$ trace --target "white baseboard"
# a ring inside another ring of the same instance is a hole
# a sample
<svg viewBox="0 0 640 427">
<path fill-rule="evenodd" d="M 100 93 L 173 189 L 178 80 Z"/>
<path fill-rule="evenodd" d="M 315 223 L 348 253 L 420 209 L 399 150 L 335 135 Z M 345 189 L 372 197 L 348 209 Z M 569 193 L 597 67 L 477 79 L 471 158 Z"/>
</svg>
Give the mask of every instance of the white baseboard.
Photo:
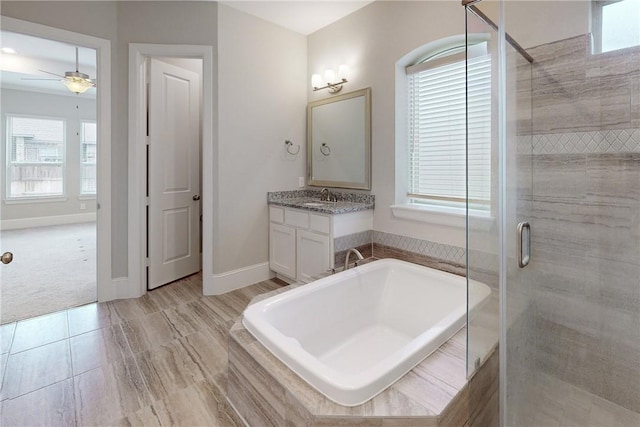
<svg viewBox="0 0 640 427">
<path fill-rule="evenodd" d="M 88 213 L 74 214 L 53 216 L 13 219 L 0 221 L 0 230 L 9 230 L 47 226 L 92 222 L 96 221 L 97 216 L 95 212 L 90 212 Z"/>
<path fill-rule="evenodd" d="M 129 282 L 129 277 L 120 277 L 112 280 L 114 288 L 114 299 L 119 299 L 138 298 L 142 296 L 140 292 L 140 286 L 132 286 Z"/>
<path fill-rule="evenodd" d="M 219 274 L 214 274 L 204 280 L 203 287 L 203 291 L 204 295 L 219 295 L 266 280 L 274 277 L 274 273 L 269 268 L 269 263 L 266 262 Z"/>
</svg>

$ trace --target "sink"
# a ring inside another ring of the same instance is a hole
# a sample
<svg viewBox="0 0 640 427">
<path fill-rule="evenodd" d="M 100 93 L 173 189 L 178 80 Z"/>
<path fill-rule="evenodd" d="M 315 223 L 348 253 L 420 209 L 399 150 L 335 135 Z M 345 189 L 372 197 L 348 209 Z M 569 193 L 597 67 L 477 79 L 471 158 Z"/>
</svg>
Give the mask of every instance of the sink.
<svg viewBox="0 0 640 427">
<path fill-rule="evenodd" d="M 303 204 L 304 206 L 313 207 L 320 207 L 325 206 L 325 203 L 319 202 L 307 202 Z"/>
</svg>

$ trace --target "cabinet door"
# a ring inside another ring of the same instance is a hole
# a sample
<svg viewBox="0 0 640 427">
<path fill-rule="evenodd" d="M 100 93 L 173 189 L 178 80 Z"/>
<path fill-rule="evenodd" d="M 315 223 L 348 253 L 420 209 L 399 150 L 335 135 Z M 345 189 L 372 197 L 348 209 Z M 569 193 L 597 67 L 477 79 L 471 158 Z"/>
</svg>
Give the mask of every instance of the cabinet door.
<svg viewBox="0 0 640 427">
<path fill-rule="evenodd" d="M 296 279 L 296 232 L 295 228 L 278 224 L 270 223 L 270 234 L 269 238 L 270 246 L 270 252 L 269 256 L 270 262 L 270 269 L 292 279 Z"/>
<path fill-rule="evenodd" d="M 297 267 L 298 275 L 297 280 L 307 282 L 311 281 L 321 274 L 326 272 L 330 267 L 330 253 L 329 236 L 304 230 L 297 230 Z"/>
</svg>

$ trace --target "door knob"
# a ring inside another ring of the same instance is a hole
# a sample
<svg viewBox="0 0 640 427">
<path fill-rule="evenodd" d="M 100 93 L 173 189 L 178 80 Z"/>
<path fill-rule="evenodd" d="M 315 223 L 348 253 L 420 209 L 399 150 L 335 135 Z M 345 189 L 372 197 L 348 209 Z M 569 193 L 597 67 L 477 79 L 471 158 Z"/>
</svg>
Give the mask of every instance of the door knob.
<svg viewBox="0 0 640 427">
<path fill-rule="evenodd" d="M 196 201 L 200 200 L 200 196 L 199 195 L 195 195 L 191 198 L 195 201 Z"/>
<path fill-rule="evenodd" d="M 13 258 L 13 254 L 10 252 L 6 252 L 4 253 L 3 253 L 0 259 L 3 264 L 8 264 L 12 262 Z"/>
</svg>

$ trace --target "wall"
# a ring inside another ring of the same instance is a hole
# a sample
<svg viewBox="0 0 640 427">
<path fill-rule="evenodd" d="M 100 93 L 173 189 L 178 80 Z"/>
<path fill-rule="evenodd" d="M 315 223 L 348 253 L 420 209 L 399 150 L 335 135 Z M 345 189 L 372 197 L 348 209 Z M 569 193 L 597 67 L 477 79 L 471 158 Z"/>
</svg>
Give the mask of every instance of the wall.
<svg viewBox="0 0 640 427">
<path fill-rule="evenodd" d="M 396 165 L 395 128 L 396 120 L 403 120 L 396 116 L 396 95 L 395 90 L 396 62 L 415 49 L 431 41 L 450 36 L 464 33 L 464 9 L 456 1 L 418 2 L 375 2 L 308 36 L 308 64 L 307 89 L 310 102 L 330 96 L 326 91 L 312 92 L 310 85 L 311 74 L 324 72 L 326 68 L 336 68 L 344 62 L 350 66 L 349 82 L 344 86 L 343 93 L 367 87 L 372 87 L 372 192 L 376 197 L 376 207 L 374 215 L 374 229 L 382 231 L 461 247 L 465 246 L 464 229 L 438 225 L 434 225 L 398 219 L 393 216 L 390 206 L 396 203 Z"/>
<path fill-rule="evenodd" d="M 127 243 L 128 81 L 128 42 L 140 43 L 212 45 L 214 49 L 214 99 L 219 99 L 214 107 L 214 128 L 221 122 L 217 133 L 214 129 L 214 163 L 216 195 L 214 219 L 214 272 L 218 273 L 268 262 L 268 233 L 265 197 L 267 191 L 291 189 L 297 187 L 298 177 L 305 175 L 305 169 L 306 37 L 213 2 L 27 2 L 3 1 L 1 12 L 7 16 L 104 38 L 112 42 L 112 235 L 112 277 L 126 277 L 128 252 Z M 289 139 L 302 146 L 299 155 L 293 158 L 285 154 L 284 139 Z M 222 9 L 224 16 L 218 17 L 218 8 Z M 218 59 L 218 43 L 222 53 Z"/>
<path fill-rule="evenodd" d="M 80 201 L 80 144 L 79 140 L 80 122 L 84 120 L 96 121 L 96 104 L 95 99 L 79 96 L 67 96 L 47 94 L 9 89 L 2 89 L 0 96 L 1 100 L 1 131 L 3 136 L 0 157 L 1 164 L 6 165 L 6 114 L 17 114 L 63 118 L 66 122 L 65 177 L 65 201 L 6 204 L 5 200 L 6 186 L 2 186 L 2 203 L 0 213 L 0 219 L 7 220 L 77 214 L 95 212 L 95 199 L 84 197 Z M 83 210 L 79 209 L 81 203 L 87 207 Z M 5 182 L 4 175 L 1 180 Z M 6 171 L 3 165 L 2 171 Z"/>
<path fill-rule="evenodd" d="M 128 154 L 128 42 L 148 43 L 191 44 L 212 45 L 217 47 L 217 2 L 100 2 L 63 2 L 51 1 L 35 2 L 3 1 L 0 10 L 2 15 L 111 40 L 112 106 L 112 217 L 112 277 L 126 277 L 128 253 L 127 210 L 128 184 L 127 180 Z"/>
<path fill-rule="evenodd" d="M 413 237 L 459 247 L 465 247 L 464 228 L 399 219 L 393 216 L 390 206 L 403 197 L 402 186 L 397 182 L 397 162 L 401 163 L 402 150 L 396 151 L 395 123 L 404 119 L 396 110 L 398 100 L 395 91 L 395 64 L 424 44 L 446 37 L 464 33 L 464 13 L 459 1 L 414 2 L 407 1 L 375 2 L 308 36 L 308 82 L 312 73 L 322 73 L 327 67 L 336 69 L 340 63 L 347 63 L 351 68 L 350 81 L 342 91 L 351 91 L 366 87 L 372 87 L 372 110 L 373 178 L 372 193 L 376 195 L 376 208 L 374 216 L 374 228 L 379 231 Z M 532 46 L 586 32 L 589 27 L 590 5 L 588 1 L 534 2 L 518 2 L 516 7 L 508 3 L 506 9 L 508 30 L 524 46 Z M 478 6 L 498 23 L 498 1 L 483 0 Z M 308 84 L 307 88 L 309 101 L 329 97 L 325 91 L 313 92 Z"/>
<path fill-rule="evenodd" d="M 580 35 L 587 34 L 590 30 L 591 0 L 531 1 L 523 1 L 519 0 L 515 2 L 511 1 L 505 2 L 505 10 L 506 30 L 524 49 Z M 484 0 L 476 5 L 495 23 L 499 23 L 499 0 Z"/>
<path fill-rule="evenodd" d="M 306 164 L 305 134 L 306 80 L 306 37 L 221 4 L 219 8 L 219 109 L 218 194 L 218 217 L 214 227 L 214 274 L 268 262 L 268 213 L 265 192 L 297 189 L 298 177 L 305 176 Z M 302 147 L 296 156 L 287 155 L 284 141 L 288 139 Z"/>
<path fill-rule="evenodd" d="M 116 74 L 117 66 L 117 53 L 114 47 L 118 32 L 117 13 L 117 2 L 67 2 L 45 1 L 40 2 L 2 1 L 0 12 L 4 16 L 10 17 L 110 40 L 112 44 L 111 57 L 112 88 L 116 87 L 122 78 Z M 126 153 L 126 139 L 122 139 L 116 136 L 122 133 L 121 128 L 126 129 L 126 123 L 119 122 L 115 116 L 123 101 L 118 98 L 114 90 L 111 95 L 112 109 L 112 139 L 111 143 L 112 153 L 113 182 L 111 183 L 112 199 L 112 277 L 126 276 L 127 262 L 127 247 L 126 198 L 127 191 L 126 183 L 120 180 L 122 166 L 126 164 L 126 158 L 121 156 L 122 152 Z"/>
<path fill-rule="evenodd" d="M 533 67 L 533 151 L 532 155 L 533 179 L 532 209 L 530 213 L 533 235 L 534 283 L 533 300 L 537 316 L 534 331 L 538 341 L 534 355 L 538 367 L 547 373 L 636 412 L 640 412 L 640 304 L 638 244 L 640 237 L 640 190 L 640 50 L 640 46 L 598 55 L 590 54 L 590 36 L 584 35 L 541 46 L 529 51 L 536 60 Z"/>
</svg>

